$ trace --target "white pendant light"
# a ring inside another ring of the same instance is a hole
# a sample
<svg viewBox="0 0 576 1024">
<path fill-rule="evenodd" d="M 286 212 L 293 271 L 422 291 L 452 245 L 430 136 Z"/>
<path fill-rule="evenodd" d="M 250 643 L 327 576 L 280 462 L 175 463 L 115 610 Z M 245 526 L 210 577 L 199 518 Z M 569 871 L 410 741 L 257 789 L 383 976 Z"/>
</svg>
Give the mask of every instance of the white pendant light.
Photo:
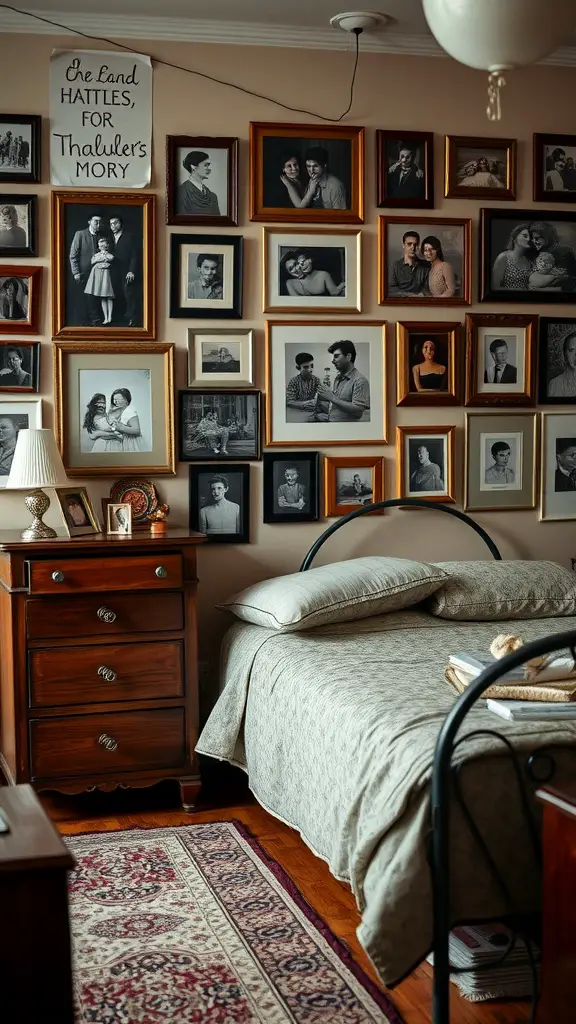
<svg viewBox="0 0 576 1024">
<path fill-rule="evenodd" d="M 561 44 L 566 42 L 576 21 L 576 9 L 569 0 L 423 0 L 423 8 L 429 27 L 441 47 L 453 58 L 470 67 L 487 70 L 489 74 L 489 104 L 486 115 L 492 120 L 499 120 L 501 115 L 499 89 L 505 83 L 503 72 L 534 63 L 551 53 Z"/>
</svg>

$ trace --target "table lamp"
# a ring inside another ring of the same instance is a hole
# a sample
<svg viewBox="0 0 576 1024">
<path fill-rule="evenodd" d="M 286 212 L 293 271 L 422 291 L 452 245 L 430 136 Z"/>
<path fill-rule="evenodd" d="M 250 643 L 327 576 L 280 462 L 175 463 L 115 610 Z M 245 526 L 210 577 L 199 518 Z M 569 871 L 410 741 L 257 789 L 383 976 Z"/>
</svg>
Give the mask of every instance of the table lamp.
<svg viewBox="0 0 576 1024">
<path fill-rule="evenodd" d="M 11 467 L 6 485 L 7 489 L 24 489 L 30 492 L 25 499 L 26 507 L 33 517 L 31 525 L 21 533 L 22 540 L 36 540 L 57 537 L 56 531 L 43 523 L 42 518 L 50 506 L 50 499 L 41 488 L 65 485 L 68 481 L 53 433 L 50 429 L 21 429 L 18 435 Z"/>
</svg>

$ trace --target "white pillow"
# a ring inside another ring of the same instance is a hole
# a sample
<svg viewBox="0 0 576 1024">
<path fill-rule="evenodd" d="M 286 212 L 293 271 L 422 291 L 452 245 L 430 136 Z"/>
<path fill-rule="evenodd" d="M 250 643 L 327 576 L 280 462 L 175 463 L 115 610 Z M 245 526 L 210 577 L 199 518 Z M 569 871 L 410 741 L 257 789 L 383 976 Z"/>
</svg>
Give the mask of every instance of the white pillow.
<svg viewBox="0 0 576 1024">
<path fill-rule="evenodd" d="M 447 580 L 447 574 L 440 567 L 407 559 L 387 557 L 361 557 L 318 567 L 304 572 L 277 577 L 260 582 L 236 594 L 218 607 L 232 612 L 242 620 L 284 632 L 298 631 L 325 624 L 349 621 L 400 609 L 420 602 L 430 595 Z"/>
<path fill-rule="evenodd" d="M 576 614 L 576 575 L 552 561 L 493 560 L 489 561 L 457 561 L 436 563 L 448 573 L 448 578 L 426 604 L 426 610 L 433 615 L 446 619 L 457 620 L 497 621 L 510 619 L 558 617 Z"/>
</svg>

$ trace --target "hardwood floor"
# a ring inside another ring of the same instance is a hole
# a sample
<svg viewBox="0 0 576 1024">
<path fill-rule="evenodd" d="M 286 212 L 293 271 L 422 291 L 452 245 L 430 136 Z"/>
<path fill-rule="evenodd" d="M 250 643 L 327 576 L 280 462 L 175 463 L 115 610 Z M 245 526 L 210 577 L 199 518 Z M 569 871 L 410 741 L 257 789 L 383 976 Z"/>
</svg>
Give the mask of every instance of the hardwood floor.
<svg viewBox="0 0 576 1024">
<path fill-rule="evenodd" d="M 376 974 L 354 935 L 359 918 L 354 899 L 348 887 L 334 879 L 324 862 L 314 856 L 295 831 L 289 828 L 263 810 L 245 789 L 240 794 L 234 776 L 223 765 L 217 790 L 229 792 L 224 805 L 215 806 L 217 800 L 207 796 L 208 806 L 189 816 L 179 808 L 177 787 L 172 784 L 162 784 L 150 789 L 85 794 L 73 797 L 52 793 L 42 795 L 42 802 L 62 833 L 66 835 L 89 831 L 110 831 L 135 827 L 159 827 L 217 820 L 237 819 L 242 821 L 261 844 L 284 868 L 304 896 L 340 939 L 344 941 L 365 971 L 377 982 Z M 406 1024 L 431 1024 L 431 968 L 424 963 L 389 995 Z M 484 1004 L 467 1003 L 453 992 L 451 1024 L 520 1024 L 529 1020 L 529 1004 L 507 1001 Z"/>
</svg>

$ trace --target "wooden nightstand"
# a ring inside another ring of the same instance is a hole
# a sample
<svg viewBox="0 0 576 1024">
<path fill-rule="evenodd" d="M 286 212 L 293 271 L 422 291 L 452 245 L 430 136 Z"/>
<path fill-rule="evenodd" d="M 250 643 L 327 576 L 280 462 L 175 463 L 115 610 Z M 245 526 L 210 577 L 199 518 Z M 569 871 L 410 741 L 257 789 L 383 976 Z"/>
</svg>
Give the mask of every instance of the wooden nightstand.
<svg viewBox="0 0 576 1024">
<path fill-rule="evenodd" d="M 129 537 L 103 535 L 22 542 L 17 534 L 0 532 L 0 665 L 1 697 L 0 758 L 9 782 L 30 782 L 36 790 L 53 789 L 70 794 L 86 790 L 151 785 L 167 777 L 179 780 L 184 808 L 191 810 L 200 787 L 198 764 L 194 751 L 198 730 L 197 634 L 196 611 L 196 547 L 205 537 L 185 530 L 169 529 L 161 537 L 138 532 Z"/>
<path fill-rule="evenodd" d="M 573 784 L 557 788 L 549 785 L 537 791 L 537 797 L 544 803 L 543 847 L 542 991 L 537 1016 L 538 1024 L 567 1024 L 575 1018 L 576 984 L 576 937 L 575 933 L 576 881 L 576 788 Z"/>
</svg>

